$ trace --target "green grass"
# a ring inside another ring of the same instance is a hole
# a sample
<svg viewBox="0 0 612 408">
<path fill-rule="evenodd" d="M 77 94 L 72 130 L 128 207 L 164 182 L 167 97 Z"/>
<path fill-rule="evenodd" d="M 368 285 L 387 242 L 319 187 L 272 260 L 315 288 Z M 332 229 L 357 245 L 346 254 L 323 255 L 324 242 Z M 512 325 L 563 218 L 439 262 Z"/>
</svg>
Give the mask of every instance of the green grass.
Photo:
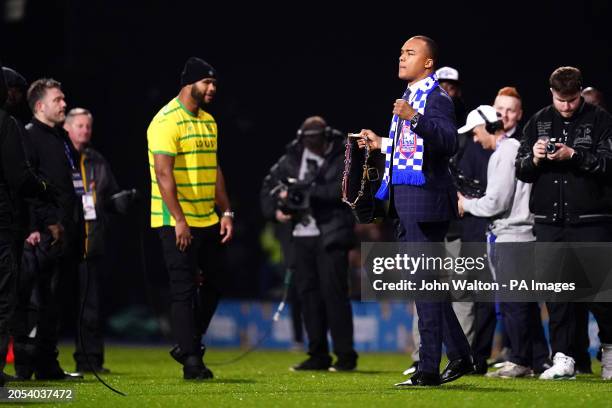
<svg viewBox="0 0 612 408">
<path fill-rule="evenodd" d="M 112 346 L 107 348 L 107 366 L 113 374 L 104 376 L 108 383 L 126 393 L 127 397 L 116 395 L 101 385 L 90 375 L 80 382 L 16 382 L 8 385 L 12 388 L 41 387 L 59 388 L 68 387 L 75 390 L 75 403 L 47 404 L 43 406 L 124 407 L 197 407 L 201 408 L 216 407 L 386 407 L 396 406 L 409 407 L 504 407 L 521 406 L 556 407 L 567 406 L 612 407 L 612 382 L 604 382 L 598 375 L 580 376 L 574 381 L 547 382 L 534 379 L 501 380 L 470 376 L 440 387 L 413 389 L 397 389 L 392 385 L 404 379 L 400 372 L 409 365 L 408 356 L 400 354 L 364 353 L 359 358 L 359 370 L 351 373 L 305 372 L 296 373 L 288 371 L 288 367 L 302 360 L 305 354 L 286 352 L 256 351 L 238 362 L 230 365 L 215 365 L 215 363 L 233 358 L 240 351 L 208 350 L 206 360 L 215 375 L 215 379 L 201 382 L 183 380 L 180 366 L 169 357 L 166 347 L 128 347 Z M 62 347 L 60 356 L 63 367 L 70 370 L 74 367 L 70 348 Z M 595 361 L 593 365 L 599 373 L 599 364 Z M 12 373 L 12 366 L 7 366 L 7 372 Z"/>
</svg>

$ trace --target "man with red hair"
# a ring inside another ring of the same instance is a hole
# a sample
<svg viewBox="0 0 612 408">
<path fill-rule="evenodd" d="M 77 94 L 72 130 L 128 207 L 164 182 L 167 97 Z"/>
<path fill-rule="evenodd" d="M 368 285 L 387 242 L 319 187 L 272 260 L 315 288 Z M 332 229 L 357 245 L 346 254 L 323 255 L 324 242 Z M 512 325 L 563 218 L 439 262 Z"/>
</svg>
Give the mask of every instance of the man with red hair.
<svg viewBox="0 0 612 408">
<path fill-rule="evenodd" d="M 507 137 L 518 137 L 516 131 L 523 114 L 522 107 L 522 100 L 520 95 L 515 87 L 504 87 L 499 90 L 494 102 L 494 107 L 501 117 Z"/>
</svg>

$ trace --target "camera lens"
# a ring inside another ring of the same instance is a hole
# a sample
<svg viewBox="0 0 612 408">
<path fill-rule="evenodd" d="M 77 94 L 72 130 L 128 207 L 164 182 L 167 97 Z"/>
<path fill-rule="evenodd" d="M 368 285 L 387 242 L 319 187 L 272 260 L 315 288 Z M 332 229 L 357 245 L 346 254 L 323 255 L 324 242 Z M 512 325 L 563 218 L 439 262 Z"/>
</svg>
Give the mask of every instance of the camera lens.
<svg viewBox="0 0 612 408">
<path fill-rule="evenodd" d="M 546 151 L 548 154 L 552 154 L 555 153 L 556 149 L 555 143 L 549 142 L 546 146 Z"/>
</svg>

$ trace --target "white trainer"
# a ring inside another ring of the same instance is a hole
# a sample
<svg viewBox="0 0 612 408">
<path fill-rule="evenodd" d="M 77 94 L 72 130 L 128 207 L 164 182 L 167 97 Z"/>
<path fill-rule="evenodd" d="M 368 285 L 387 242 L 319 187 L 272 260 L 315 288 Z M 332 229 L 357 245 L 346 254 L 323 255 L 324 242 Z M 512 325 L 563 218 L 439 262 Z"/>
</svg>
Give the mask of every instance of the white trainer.
<svg viewBox="0 0 612 408">
<path fill-rule="evenodd" d="M 605 380 L 612 380 L 612 344 L 602 344 L 602 350 L 603 348 L 602 357 L 602 378 Z"/>
<path fill-rule="evenodd" d="M 522 366 L 508 361 L 503 367 L 495 371 L 487 373 L 485 376 L 491 378 L 512 378 L 533 377 L 534 373 L 532 369 L 528 367 Z"/>
<path fill-rule="evenodd" d="M 554 380 L 571 379 L 575 379 L 575 362 L 573 358 L 566 355 L 558 351 L 553 358 L 553 366 L 546 370 L 540 375 L 539 379 L 546 380 Z"/>
</svg>

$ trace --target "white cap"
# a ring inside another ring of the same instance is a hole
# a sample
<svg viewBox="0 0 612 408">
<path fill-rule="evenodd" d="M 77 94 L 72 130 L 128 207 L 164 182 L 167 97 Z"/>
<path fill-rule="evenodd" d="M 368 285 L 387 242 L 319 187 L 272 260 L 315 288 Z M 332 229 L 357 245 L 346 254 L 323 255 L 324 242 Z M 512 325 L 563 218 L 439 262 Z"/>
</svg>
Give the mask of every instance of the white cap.
<svg viewBox="0 0 612 408">
<path fill-rule="evenodd" d="M 476 126 L 486 124 L 484 116 L 489 123 L 497 122 L 501 120 L 501 117 L 493 107 L 488 105 L 480 105 L 479 107 L 473 110 L 468 114 L 466 124 L 458 129 L 458 133 L 466 133 L 470 131 L 476 127 Z"/>
<path fill-rule="evenodd" d="M 437 75 L 439 81 L 459 81 L 459 74 L 457 70 L 451 67 L 444 66 L 446 67 L 444 67 L 439 68 L 436 72 L 436 77 Z"/>
</svg>

